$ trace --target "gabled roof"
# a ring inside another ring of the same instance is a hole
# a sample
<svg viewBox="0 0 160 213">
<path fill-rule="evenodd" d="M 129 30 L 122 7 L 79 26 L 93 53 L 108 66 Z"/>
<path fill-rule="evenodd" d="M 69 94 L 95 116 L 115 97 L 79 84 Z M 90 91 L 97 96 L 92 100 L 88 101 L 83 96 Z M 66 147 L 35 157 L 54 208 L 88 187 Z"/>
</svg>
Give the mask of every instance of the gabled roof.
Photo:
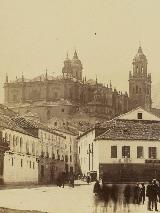
<svg viewBox="0 0 160 213">
<path fill-rule="evenodd" d="M 58 133 L 51 128 L 47 125 L 43 123 L 39 122 L 41 121 L 30 119 L 32 118 L 28 118 L 21 116 L 17 116 L 11 119 L 18 125 L 18 126 L 22 128 L 26 131 L 28 132 L 32 132 L 32 130 L 37 129 L 37 130 L 40 129 L 54 134 L 61 137 L 65 138 L 66 137 L 62 134 Z"/>
<path fill-rule="evenodd" d="M 140 120 L 160 121 L 160 118 L 152 113 L 153 112 L 150 112 L 141 107 L 138 107 L 130 111 L 115 118 L 113 119 L 118 119 L 123 120 L 121 119 L 128 120 L 139 120 L 137 116 L 137 113 L 142 113 L 142 119 Z"/>
<path fill-rule="evenodd" d="M 104 133 L 96 138 L 95 140 L 160 140 L 160 122 L 143 122 L 127 120 L 116 120 L 118 121 L 113 121 L 109 123 L 108 128 L 105 133 Z"/>
<path fill-rule="evenodd" d="M 113 119 L 109 121 L 104 122 L 98 125 L 97 128 L 102 128 L 107 130 L 102 134 L 95 139 L 98 140 L 160 140 L 160 118 L 149 112 L 140 107 L 137 108 L 132 110 Z M 142 113 L 142 119 L 138 119 L 137 115 L 138 113 Z"/>
</svg>

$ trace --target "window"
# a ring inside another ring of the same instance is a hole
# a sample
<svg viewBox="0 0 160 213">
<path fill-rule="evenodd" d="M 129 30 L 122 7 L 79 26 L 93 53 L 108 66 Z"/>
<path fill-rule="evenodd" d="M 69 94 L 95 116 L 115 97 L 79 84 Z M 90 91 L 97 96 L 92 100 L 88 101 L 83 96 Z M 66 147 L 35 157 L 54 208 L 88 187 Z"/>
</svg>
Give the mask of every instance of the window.
<svg viewBox="0 0 160 213">
<path fill-rule="evenodd" d="M 54 122 L 54 126 L 57 126 L 57 122 Z"/>
<path fill-rule="evenodd" d="M 35 163 L 33 161 L 33 169 L 35 169 Z"/>
<path fill-rule="evenodd" d="M 143 146 L 138 146 L 137 149 L 137 158 L 143 158 L 143 154 L 144 156 L 143 151 Z"/>
<path fill-rule="evenodd" d="M 64 108 L 63 107 L 61 111 L 64 112 Z"/>
<path fill-rule="evenodd" d="M 9 134 L 5 133 L 5 142 L 8 142 L 8 135 Z"/>
<path fill-rule="evenodd" d="M 138 86 L 136 84 L 136 95 L 138 92 Z"/>
<path fill-rule="evenodd" d="M 124 158 L 128 157 L 126 158 L 130 158 L 130 146 L 123 146 L 122 149 L 122 157 Z"/>
<path fill-rule="evenodd" d="M 72 152 L 71 145 L 70 146 L 70 154 Z"/>
<path fill-rule="evenodd" d="M 70 162 L 72 162 L 72 156 L 70 154 Z"/>
<path fill-rule="evenodd" d="M 29 144 L 27 140 L 26 145 L 26 153 L 29 154 Z"/>
<path fill-rule="evenodd" d="M 23 167 L 23 159 L 21 159 L 21 167 Z"/>
<path fill-rule="evenodd" d="M 156 159 L 157 156 L 157 152 L 156 147 L 149 147 L 149 158 Z"/>
<path fill-rule="evenodd" d="M 31 160 L 30 162 L 30 169 L 31 167 Z"/>
<path fill-rule="evenodd" d="M 79 147 L 79 155 L 80 153 L 80 145 Z"/>
<path fill-rule="evenodd" d="M 23 141 L 21 137 L 20 140 L 20 152 L 22 152 Z"/>
<path fill-rule="evenodd" d="M 35 155 L 35 143 L 33 141 L 32 146 L 32 154 Z"/>
<path fill-rule="evenodd" d="M 142 113 L 138 113 L 137 116 L 138 119 L 142 119 Z"/>
<path fill-rule="evenodd" d="M 12 157 L 12 167 L 14 165 L 14 161 Z"/>
<path fill-rule="evenodd" d="M 117 146 L 111 146 L 111 158 L 117 158 Z"/>
</svg>

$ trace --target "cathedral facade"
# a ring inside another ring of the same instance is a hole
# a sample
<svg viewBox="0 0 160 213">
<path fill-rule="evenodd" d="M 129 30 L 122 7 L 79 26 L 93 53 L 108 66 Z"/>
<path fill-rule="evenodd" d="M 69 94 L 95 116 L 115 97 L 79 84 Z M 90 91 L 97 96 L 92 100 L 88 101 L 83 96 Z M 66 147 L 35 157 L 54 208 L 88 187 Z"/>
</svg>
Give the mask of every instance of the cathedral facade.
<svg viewBox="0 0 160 213">
<path fill-rule="evenodd" d="M 47 121 L 54 117 L 63 117 L 74 114 L 80 111 L 82 111 L 92 116 L 98 117 L 102 117 L 106 119 L 110 119 L 118 115 L 126 112 L 130 109 L 138 106 L 142 106 L 148 109 L 151 109 L 151 75 L 147 73 L 147 60 L 140 47 L 133 61 L 133 73 L 130 73 L 129 78 L 129 98 L 127 92 L 123 93 L 112 88 L 111 81 L 108 85 L 104 85 L 95 80 L 87 80 L 82 71 L 83 67 L 76 51 L 75 51 L 72 59 L 69 59 L 68 54 L 64 62 L 62 70 L 62 75 L 55 77 L 47 74 L 47 72 L 35 78 L 27 80 L 22 74 L 22 77 L 12 82 L 8 80 L 8 76 L 6 76 L 6 81 L 4 85 L 5 99 L 5 103 L 8 107 L 21 114 L 25 114 L 30 112 L 37 113 L 41 121 Z"/>
</svg>

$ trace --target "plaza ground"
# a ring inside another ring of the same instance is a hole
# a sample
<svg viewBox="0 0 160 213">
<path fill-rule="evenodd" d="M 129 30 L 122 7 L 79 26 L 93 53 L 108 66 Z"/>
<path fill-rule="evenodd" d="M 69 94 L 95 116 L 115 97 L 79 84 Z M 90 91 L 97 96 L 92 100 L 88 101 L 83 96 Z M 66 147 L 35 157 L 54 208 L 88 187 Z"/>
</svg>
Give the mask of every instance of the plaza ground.
<svg viewBox="0 0 160 213">
<path fill-rule="evenodd" d="M 11 189 L 13 188 L 0 189 L 0 213 L 38 213 L 42 212 L 55 213 L 69 213 L 73 212 L 80 213 L 97 213 L 114 212 L 114 206 L 111 202 L 108 206 L 108 208 L 105 206 L 104 208 L 104 203 L 99 201 L 93 194 L 93 184 L 88 185 L 84 182 L 76 182 L 75 188 L 68 186 L 63 187 L 65 188 L 60 188 L 56 186 L 46 186 L 19 188 Z M 147 202 L 143 205 L 131 205 L 125 209 L 123 205 L 117 207 L 116 213 L 120 213 L 127 212 L 140 213 L 144 212 L 147 213 Z M 158 204 L 159 210 L 160 208 L 160 204 Z"/>
</svg>

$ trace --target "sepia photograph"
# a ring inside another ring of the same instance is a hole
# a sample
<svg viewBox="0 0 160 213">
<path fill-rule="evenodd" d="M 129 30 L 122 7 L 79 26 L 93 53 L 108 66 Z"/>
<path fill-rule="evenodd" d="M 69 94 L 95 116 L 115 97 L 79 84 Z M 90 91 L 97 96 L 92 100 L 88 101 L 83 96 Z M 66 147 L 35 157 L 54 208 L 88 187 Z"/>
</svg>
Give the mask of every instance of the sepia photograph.
<svg viewBox="0 0 160 213">
<path fill-rule="evenodd" d="M 160 212 L 160 0 L 19 0 L 0 0 L 0 213 L 139 213 Z"/>
</svg>

